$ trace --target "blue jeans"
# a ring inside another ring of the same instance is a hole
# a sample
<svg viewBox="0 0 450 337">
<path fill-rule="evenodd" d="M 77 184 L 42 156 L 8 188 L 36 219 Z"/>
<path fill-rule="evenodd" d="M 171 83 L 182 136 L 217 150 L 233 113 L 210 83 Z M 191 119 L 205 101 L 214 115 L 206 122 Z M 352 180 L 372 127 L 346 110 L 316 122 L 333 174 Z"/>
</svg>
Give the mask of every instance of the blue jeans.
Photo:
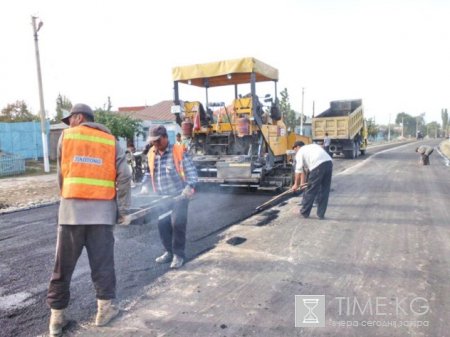
<svg viewBox="0 0 450 337">
<path fill-rule="evenodd" d="M 188 209 L 189 200 L 185 199 L 181 199 L 174 202 L 171 213 L 164 217 L 158 220 L 158 227 L 161 240 L 164 247 L 167 252 L 175 254 L 185 259 L 185 253 L 186 233 Z"/>
</svg>

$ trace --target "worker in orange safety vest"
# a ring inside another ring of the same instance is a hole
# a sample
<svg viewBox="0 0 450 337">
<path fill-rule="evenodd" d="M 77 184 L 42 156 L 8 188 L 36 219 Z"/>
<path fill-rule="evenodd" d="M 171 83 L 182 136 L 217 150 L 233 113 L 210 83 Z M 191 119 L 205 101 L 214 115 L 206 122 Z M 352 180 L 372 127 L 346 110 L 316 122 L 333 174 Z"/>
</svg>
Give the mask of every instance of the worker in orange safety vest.
<svg viewBox="0 0 450 337">
<path fill-rule="evenodd" d="M 188 207 L 189 201 L 195 192 L 194 188 L 198 180 L 197 172 L 189 155 L 185 150 L 185 146 L 177 144 L 171 145 L 169 141 L 167 131 L 164 126 L 160 125 L 150 130 L 149 142 L 153 145 L 148 154 L 148 163 L 152 185 L 154 192 L 164 195 L 181 196 L 175 199 L 170 212 L 163 215 L 158 219 L 158 227 L 161 240 L 165 250 L 164 254 L 156 259 L 156 263 L 171 263 L 170 267 L 174 269 L 179 268 L 184 264 Z"/>
<path fill-rule="evenodd" d="M 67 323 L 64 312 L 70 301 L 70 281 L 78 259 L 85 246 L 91 269 L 91 275 L 95 288 L 98 308 L 95 322 L 97 326 L 105 325 L 118 314 L 119 310 L 112 302 L 116 295 L 116 281 L 114 265 L 114 241 L 113 229 L 115 224 L 123 219 L 129 209 L 131 197 L 131 173 L 127 163 L 125 154 L 110 131 L 104 125 L 94 122 L 94 114 L 87 104 L 76 104 L 71 110 L 70 115 L 61 120 L 71 127 L 63 131 L 58 144 L 58 179 L 61 195 L 58 217 L 58 234 L 56 248 L 55 264 L 48 291 L 47 302 L 51 309 L 51 314 L 49 328 L 50 336 L 59 336 Z"/>
</svg>

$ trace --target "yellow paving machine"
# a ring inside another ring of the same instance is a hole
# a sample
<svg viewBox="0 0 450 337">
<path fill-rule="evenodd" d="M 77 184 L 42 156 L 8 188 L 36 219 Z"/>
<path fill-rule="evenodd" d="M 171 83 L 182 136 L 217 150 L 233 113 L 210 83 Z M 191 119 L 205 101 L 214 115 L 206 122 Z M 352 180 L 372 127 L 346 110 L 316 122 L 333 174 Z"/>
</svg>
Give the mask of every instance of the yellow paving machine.
<svg viewBox="0 0 450 337">
<path fill-rule="evenodd" d="M 235 186 L 248 186 L 260 189 L 278 189 L 292 185 L 292 146 L 296 140 L 302 140 L 307 144 L 312 142 L 309 137 L 297 135 L 287 129 L 278 106 L 277 92 L 278 70 L 252 57 L 176 67 L 172 69 L 174 85 L 174 104 L 172 109 L 182 130 L 184 140 L 191 154 L 199 175 L 199 182 Z M 180 95 L 180 89 L 186 86 L 203 88 L 205 92 L 205 101 L 193 100 Z M 219 95 L 225 95 L 225 86 L 233 86 L 235 91 L 228 89 L 231 97 L 228 102 L 209 102 L 210 90 L 222 90 Z M 273 92 L 262 96 L 258 96 L 260 82 L 273 83 Z"/>
</svg>

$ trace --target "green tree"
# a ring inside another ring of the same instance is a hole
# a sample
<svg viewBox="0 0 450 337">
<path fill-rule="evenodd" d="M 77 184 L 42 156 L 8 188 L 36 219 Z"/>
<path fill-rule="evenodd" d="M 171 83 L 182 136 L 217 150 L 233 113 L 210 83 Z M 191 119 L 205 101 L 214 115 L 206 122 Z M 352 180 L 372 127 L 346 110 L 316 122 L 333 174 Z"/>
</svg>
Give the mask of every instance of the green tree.
<svg viewBox="0 0 450 337">
<path fill-rule="evenodd" d="M 449 118 L 448 112 L 446 108 L 441 110 L 442 128 L 445 134 L 445 136 L 448 136 L 448 132 Z"/>
<path fill-rule="evenodd" d="M 368 118 L 370 119 L 366 119 L 366 123 L 368 135 L 369 138 L 376 138 L 376 137 L 378 133 L 378 128 L 375 122 L 374 118 Z"/>
<path fill-rule="evenodd" d="M 440 133 L 440 124 L 435 121 L 431 122 L 426 125 L 427 136 L 431 138 L 439 137 Z"/>
<path fill-rule="evenodd" d="M 107 105 L 105 109 L 107 111 L 111 111 L 112 107 L 112 104 L 110 96 L 108 96 L 107 99 Z"/>
<path fill-rule="evenodd" d="M 398 113 L 395 122 L 397 124 L 402 125 L 403 129 L 403 136 L 410 136 L 415 137 L 416 135 L 416 127 L 419 122 L 416 117 L 414 117 L 404 112 Z M 421 118 L 422 124 L 423 126 L 423 115 Z"/>
<path fill-rule="evenodd" d="M 98 107 L 94 112 L 95 121 L 104 125 L 110 129 L 113 135 L 117 138 L 122 137 L 128 140 L 132 140 L 134 137 L 134 135 L 138 135 L 143 133 L 142 126 L 142 121 L 138 119 L 134 119 L 128 116 L 121 115 L 115 112 L 107 111 Z"/>
<path fill-rule="evenodd" d="M 425 134 L 426 129 L 426 125 L 424 117 L 426 113 L 424 112 L 419 115 L 415 117 L 414 117 L 416 121 L 416 135 L 418 131 L 421 131 L 423 135 L 424 134 Z"/>
<path fill-rule="evenodd" d="M 64 119 L 64 110 L 66 111 L 70 111 L 72 107 L 72 104 L 70 100 L 66 97 L 59 94 L 56 100 L 56 113 L 57 113 L 55 117 L 51 122 L 52 123 L 60 123 L 62 119 L 63 117 Z"/>
<path fill-rule="evenodd" d="M 286 87 L 285 89 L 280 92 L 281 99 L 279 103 L 280 109 L 281 114 L 282 112 L 282 117 L 284 122 L 288 128 L 293 131 L 300 123 L 300 122 L 299 118 L 296 118 L 296 116 L 295 112 L 291 107 L 289 99 L 289 95 Z"/>
<path fill-rule="evenodd" d="M 39 116 L 32 114 L 28 109 L 27 104 L 23 100 L 21 101 L 17 100 L 15 103 L 9 104 L 1 110 L 0 117 L 0 122 L 25 122 L 30 121 L 39 120 Z"/>
</svg>

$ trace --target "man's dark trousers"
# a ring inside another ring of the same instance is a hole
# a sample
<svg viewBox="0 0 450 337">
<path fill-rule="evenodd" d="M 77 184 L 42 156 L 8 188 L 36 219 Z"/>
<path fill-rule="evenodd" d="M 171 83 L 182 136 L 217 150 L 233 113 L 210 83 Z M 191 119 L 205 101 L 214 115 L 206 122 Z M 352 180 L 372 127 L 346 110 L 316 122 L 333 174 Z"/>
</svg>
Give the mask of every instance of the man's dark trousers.
<svg viewBox="0 0 450 337">
<path fill-rule="evenodd" d="M 189 199 L 182 199 L 174 202 L 171 214 L 159 219 L 158 226 L 160 237 L 165 250 L 170 253 L 175 254 L 185 259 L 185 251 L 186 233 L 188 209 Z"/>
<path fill-rule="evenodd" d="M 116 283 L 114 263 L 114 237 L 113 232 L 114 226 L 110 225 L 58 225 L 58 234 L 55 264 L 48 291 L 47 302 L 52 309 L 65 309 L 68 305 L 70 298 L 70 284 L 73 272 L 84 247 L 86 247 L 90 268 L 91 266 L 91 276 L 96 292 L 97 299 L 107 300 L 115 298 L 116 287 Z"/>
<path fill-rule="evenodd" d="M 319 218 L 324 218 L 327 207 L 331 183 L 332 173 L 332 168 L 333 166 L 332 161 L 327 161 L 322 163 L 317 167 L 310 171 L 308 179 L 308 186 L 303 196 L 302 203 L 301 214 L 305 217 L 309 217 L 314 201 L 317 195 L 318 206 L 317 207 L 317 214 Z"/>
</svg>

